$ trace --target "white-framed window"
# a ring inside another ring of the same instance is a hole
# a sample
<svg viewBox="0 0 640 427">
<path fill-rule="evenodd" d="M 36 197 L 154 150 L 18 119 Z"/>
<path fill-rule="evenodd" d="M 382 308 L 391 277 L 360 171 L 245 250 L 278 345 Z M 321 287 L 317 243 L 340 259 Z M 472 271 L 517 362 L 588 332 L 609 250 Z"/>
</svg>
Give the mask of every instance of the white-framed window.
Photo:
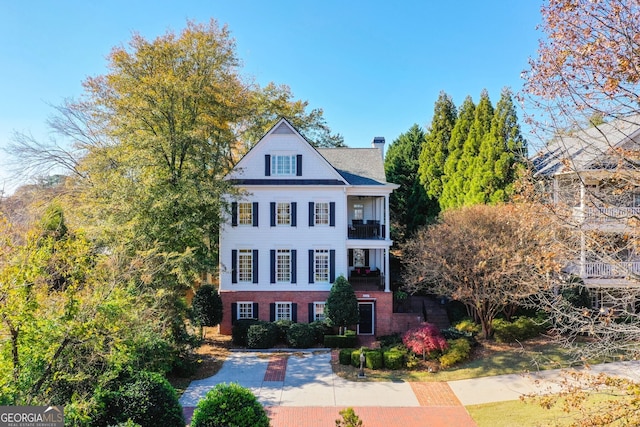
<svg viewBox="0 0 640 427">
<path fill-rule="evenodd" d="M 275 321 L 282 320 L 292 320 L 292 302 L 275 302 Z"/>
<path fill-rule="evenodd" d="M 241 225 L 253 225 L 253 203 L 247 202 L 238 203 L 238 223 Z"/>
<path fill-rule="evenodd" d="M 364 205 L 362 204 L 354 204 L 353 213 L 353 219 L 356 220 L 363 220 L 364 216 Z"/>
<path fill-rule="evenodd" d="M 291 225 L 291 204 L 287 202 L 278 202 L 276 206 L 276 225 Z"/>
<path fill-rule="evenodd" d="M 365 250 L 363 249 L 354 248 L 353 251 L 353 265 L 356 267 L 361 267 L 365 266 Z"/>
<path fill-rule="evenodd" d="M 288 249 L 278 249 L 276 253 L 276 282 L 284 282 L 288 283 L 291 282 L 291 251 Z"/>
<path fill-rule="evenodd" d="M 237 302 L 237 319 L 252 319 L 254 318 L 253 307 L 253 302 Z"/>
<path fill-rule="evenodd" d="M 329 225 L 330 213 L 329 202 L 317 202 L 314 204 L 315 208 L 315 225 Z"/>
<path fill-rule="evenodd" d="M 250 249 L 240 249 L 238 252 L 238 282 L 252 282 L 253 278 L 253 251 Z"/>
<path fill-rule="evenodd" d="M 316 249 L 314 253 L 314 282 L 329 282 L 329 250 L 323 249 Z"/>
<path fill-rule="evenodd" d="M 271 155 L 271 175 L 285 175 L 289 176 L 296 175 L 297 171 L 297 160 L 296 155 Z"/>
<path fill-rule="evenodd" d="M 324 316 L 325 308 L 325 302 L 314 302 L 313 305 L 313 317 L 314 321 L 321 321 L 325 319 L 325 314 Z"/>
</svg>

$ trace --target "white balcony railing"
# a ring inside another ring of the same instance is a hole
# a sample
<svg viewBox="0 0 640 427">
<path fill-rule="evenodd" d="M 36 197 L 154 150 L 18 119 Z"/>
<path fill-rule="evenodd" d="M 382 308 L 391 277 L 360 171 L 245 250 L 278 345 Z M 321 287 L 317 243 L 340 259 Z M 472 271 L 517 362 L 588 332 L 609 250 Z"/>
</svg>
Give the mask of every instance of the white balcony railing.
<svg viewBox="0 0 640 427">
<path fill-rule="evenodd" d="M 574 217 L 578 220 L 591 223 L 610 223 L 621 222 L 635 216 L 640 218 L 640 207 L 587 207 L 583 209 L 579 208 L 574 208 Z"/>
<path fill-rule="evenodd" d="M 635 276 L 640 276 L 640 261 L 636 261 L 632 262 L 607 263 L 595 262 L 588 262 L 584 264 L 583 278 L 617 278 Z"/>
</svg>

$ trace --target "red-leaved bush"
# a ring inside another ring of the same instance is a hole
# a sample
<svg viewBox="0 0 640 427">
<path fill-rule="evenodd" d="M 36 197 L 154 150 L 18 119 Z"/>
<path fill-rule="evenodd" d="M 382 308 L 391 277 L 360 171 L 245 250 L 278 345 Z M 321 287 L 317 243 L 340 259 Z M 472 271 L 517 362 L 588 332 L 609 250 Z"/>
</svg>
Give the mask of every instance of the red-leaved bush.
<svg viewBox="0 0 640 427">
<path fill-rule="evenodd" d="M 434 351 L 443 351 L 447 349 L 448 345 L 446 339 L 441 335 L 439 330 L 435 325 L 428 323 L 423 323 L 423 324 L 415 328 L 408 330 L 403 336 L 403 343 L 409 350 L 416 354 L 422 354 L 424 360 L 426 359 L 426 355 Z"/>
</svg>

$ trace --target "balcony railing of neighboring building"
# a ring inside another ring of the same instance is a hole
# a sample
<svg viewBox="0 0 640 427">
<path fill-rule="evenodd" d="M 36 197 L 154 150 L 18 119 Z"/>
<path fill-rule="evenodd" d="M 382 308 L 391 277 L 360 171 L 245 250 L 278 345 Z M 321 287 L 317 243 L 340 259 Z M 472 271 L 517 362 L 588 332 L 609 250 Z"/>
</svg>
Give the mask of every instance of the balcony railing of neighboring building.
<svg viewBox="0 0 640 427">
<path fill-rule="evenodd" d="M 606 263 L 598 262 L 588 262 L 584 264 L 584 269 L 583 278 L 623 278 L 635 276 L 640 276 L 640 261 L 635 261 L 631 262 Z"/>
<path fill-rule="evenodd" d="M 348 228 L 348 239 L 385 239 L 385 225 L 380 223 L 378 220 L 353 220 L 351 225 Z"/>
<path fill-rule="evenodd" d="M 587 207 L 585 208 L 574 208 L 574 217 L 579 220 L 590 223 L 611 223 L 622 222 L 630 218 L 635 217 L 640 218 L 640 207 Z"/>
</svg>

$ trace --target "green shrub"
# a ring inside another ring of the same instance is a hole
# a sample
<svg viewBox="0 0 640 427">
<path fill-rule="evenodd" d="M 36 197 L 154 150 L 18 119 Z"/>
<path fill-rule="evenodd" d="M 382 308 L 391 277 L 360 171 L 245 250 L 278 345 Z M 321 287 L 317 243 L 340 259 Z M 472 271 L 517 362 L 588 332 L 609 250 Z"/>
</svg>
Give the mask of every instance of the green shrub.
<svg viewBox="0 0 640 427">
<path fill-rule="evenodd" d="M 395 349 L 391 349 L 383 352 L 383 360 L 385 369 L 396 370 L 404 368 L 404 363 L 405 353 Z"/>
<path fill-rule="evenodd" d="M 333 348 L 351 348 L 356 347 L 357 343 L 357 335 L 324 335 L 324 347 Z"/>
<path fill-rule="evenodd" d="M 454 328 L 460 332 L 467 333 L 471 335 L 475 335 L 479 333 L 482 329 L 481 325 L 477 324 L 472 320 L 467 318 L 460 321 L 454 325 Z"/>
<path fill-rule="evenodd" d="M 354 350 L 355 349 L 349 348 L 343 348 L 345 349 L 340 349 L 339 356 L 339 363 L 342 365 L 350 365 L 351 363 L 351 355 Z"/>
<path fill-rule="evenodd" d="M 102 412 L 95 416 L 92 425 L 113 425 L 125 422 L 129 420 L 143 427 L 152 426 L 183 427 L 185 423 L 176 392 L 166 379 L 160 374 L 145 371 L 141 371 L 123 382 L 118 388 L 98 390 L 94 397 L 99 408 L 103 408 Z M 110 386 L 117 387 L 118 381 L 113 381 Z"/>
<path fill-rule="evenodd" d="M 260 322 L 250 326 L 247 333 L 247 347 L 253 349 L 265 349 L 275 346 L 278 341 L 278 328 L 274 323 L 268 322 Z"/>
<path fill-rule="evenodd" d="M 309 324 L 313 331 L 314 335 L 315 343 L 320 344 L 324 343 L 324 336 L 331 333 L 331 328 L 327 326 L 324 321 L 315 321 Z"/>
<path fill-rule="evenodd" d="M 362 427 L 363 423 L 359 417 L 355 412 L 353 408 L 349 407 L 339 411 L 339 415 L 343 418 L 341 419 L 336 419 L 335 422 L 336 427 Z"/>
<path fill-rule="evenodd" d="M 201 326 L 216 326 L 222 321 L 223 313 L 223 307 L 221 298 L 217 290 L 213 285 L 206 284 L 199 287 L 194 296 L 192 302 L 191 314 L 194 324 Z"/>
<path fill-rule="evenodd" d="M 351 353 L 351 365 L 357 368 L 361 367 L 360 366 L 360 355 L 363 350 L 363 349 L 353 349 Z M 368 350 L 364 349 L 365 352 Z M 365 355 L 366 358 L 366 353 Z"/>
<path fill-rule="evenodd" d="M 365 364 L 367 368 L 375 370 L 383 368 L 383 355 L 382 350 L 376 349 L 374 350 L 369 350 L 365 351 Z"/>
<path fill-rule="evenodd" d="M 536 321 L 528 317 L 522 316 L 512 322 L 508 322 L 503 319 L 493 319 L 492 326 L 494 330 L 494 337 L 496 341 L 506 343 L 526 340 L 538 336 L 544 329 L 544 327 Z"/>
<path fill-rule="evenodd" d="M 380 346 L 383 348 L 390 347 L 398 344 L 402 344 L 402 336 L 398 333 L 377 337 L 377 339 L 380 343 Z"/>
<path fill-rule="evenodd" d="M 241 319 L 236 321 L 232 328 L 232 340 L 235 345 L 246 347 L 247 345 L 247 335 L 249 327 L 260 323 L 260 321 L 256 319 Z"/>
<path fill-rule="evenodd" d="M 313 328 L 309 324 L 301 323 L 295 323 L 290 326 L 287 333 L 287 343 L 290 347 L 297 348 L 308 348 L 312 347 L 315 343 L 315 337 Z"/>
<path fill-rule="evenodd" d="M 471 346 L 469 342 L 466 338 L 458 338 L 458 339 L 449 341 L 449 349 L 439 359 L 442 368 L 447 368 L 464 361 L 468 359 L 470 355 L 471 351 Z"/>
<path fill-rule="evenodd" d="M 278 332 L 277 341 L 283 343 L 287 343 L 287 336 L 289 328 L 295 323 L 291 320 L 283 319 L 276 321 L 273 323 L 277 326 Z"/>
<path fill-rule="evenodd" d="M 269 419 L 264 409 L 250 390 L 235 384 L 223 384 L 217 385 L 211 390 L 206 395 L 198 404 L 194 412 L 191 424 L 192 427 L 220 427 L 225 426 L 248 427 L 269 427 Z"/>
</svg>

